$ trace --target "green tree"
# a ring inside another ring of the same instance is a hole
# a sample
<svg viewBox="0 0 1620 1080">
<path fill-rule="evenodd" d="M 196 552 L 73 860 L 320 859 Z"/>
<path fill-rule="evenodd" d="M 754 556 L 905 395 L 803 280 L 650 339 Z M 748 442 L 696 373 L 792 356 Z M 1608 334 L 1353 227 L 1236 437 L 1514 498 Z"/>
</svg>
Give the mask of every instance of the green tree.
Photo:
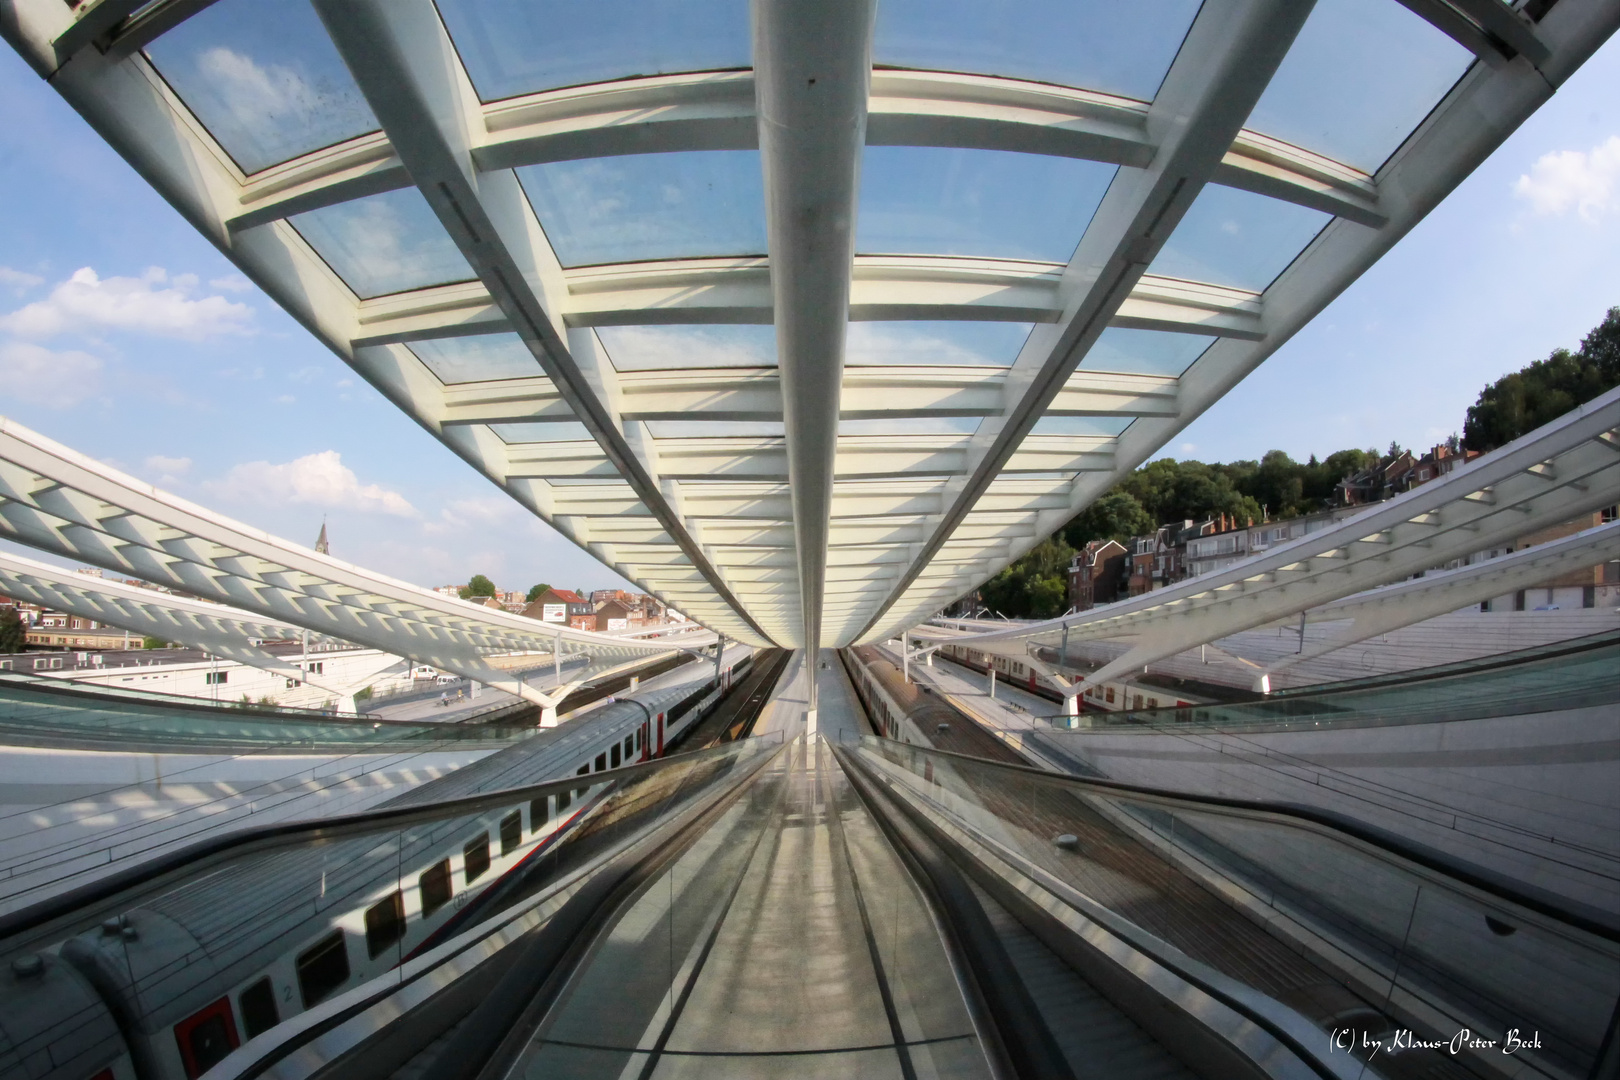
<svg viewBox="0 0 1620 1080">
<path fill-rule="evenodd" d="M 141 646 L 144 650 L 169 648 L 169 644 L 161 639 L 150 635 L 143 637 Z"/>
<path fill-rule="evenodd" d="M 1054 537 L 1043 542 L 981 586 L 981 597 L 991 610 L 1013 618 L 1053 618 L 1067 610 L 1067 569 L 1074 551 L 1062 538 Z"/>
<path fill-rule="evenodd" d="M 0 610 L 0 653 L 19 653 L 24 651 L 26 646 L 26 629 L 16 608 L 8 606 Z"/>
<path fill-rule="evenodd" d="M 531 586 L 526 595 L 526 602 L 532 603 L 552 587 L 548 584 L 541 583 Z"/>
<path fill-rule="evenodd" d="M 1577 353 L 1558 348 L 1546 359 L 1537 361 L 1488 385 L 1467 411 L 1462 440 L 1468 450 L 1489 451 L 1518 438 L 1620 384 L 1620 306 L 1608 310 L 1605 319 L 1584 338 Z"/>
<path fill-rule="evenodd" d="M 497 591 L 493 583 L 484 574 L 474 574 L 467 585 L 460 588 L 458 594 L 463 600 L 485 597 L 494 597 Z"/>
<path fill-rule="evenodd" d="M 1108 492 L 1070 521 L 1063 533 L 1064 539 L 1071 548 L 1077 550 L 1094 540 L 1114 540 L 1122 542 L 1134 536 L 1144 534 L 1152 530 L 1156 523 L 1139 501 L 1127 491 L 1116 488 Z"/>
</svg>

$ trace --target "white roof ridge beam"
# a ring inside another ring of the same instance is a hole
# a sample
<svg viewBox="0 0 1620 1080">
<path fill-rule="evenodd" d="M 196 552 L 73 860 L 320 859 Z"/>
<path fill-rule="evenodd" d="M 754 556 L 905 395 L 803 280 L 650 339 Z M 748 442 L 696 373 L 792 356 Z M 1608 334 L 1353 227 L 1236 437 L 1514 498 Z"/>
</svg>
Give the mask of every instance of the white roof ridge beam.
<svg viewBox="0 0 1620 1080">
<path fill-rule="evenodd" d="M 803 622 L 798 648 L 819 648 L 839 409 L 854 257 L 860 162 L 866 135 L 876 0 L 822 0 L 814 4 L 785 0 L 752 0 L 755 107 L 764 184 L 770 273 Z M 815 709 L 815 686 L 811 680 L 810 709 Z"/>
<path fill-rule="evenodd" d="M 1352 619 L 1352 627 L 1326 641 L 1306 646 L 1301 652 L 1285 656 L 1263 667 L 1270 674 L 1387 632 L 1524 589 L 1540 586 L 1551 580 L 1620 557 L 1620 522 L 1610 522 L 1549 542 L 1451 570 L 1429 572 L 1422 577 L 1357 593 L 1306 612 L 1307 620 L 1318 622 Z"/>
<path fill-rule="evenodd" d="M 950 509 L 912 566 L 854 635 L 855 640 L 870 635 L 1018 449 L 1021 441 L 1125 302 L 1172 231 L 1219 166 L 1311 10 L 1313 4 L 1283 0 L 1236 0 L 1228 5 L 1205 5 L 1199 12 L 1149 111 L 1147 125 L 1159 152 L 1147 169 L 1116 175 L 1070 263 L 1069 276 L 1085 282 L 1056 336 L 1029 371 L 1026 390 L 1010 397 L 1001 424 L 987 419 L 989 444 L 983 449 Z M 1025 355 L 1042 348 L 1038 331 L 1025 346 Z"/>
<path fill-rule="evenodd" d="M 731 592 L 712 561 L 686 529 L 627 440 L 617 420 L 586 379 L 541 297 L 555 273 L 555 258 L 532 222 L 532 213 L 513 173 L 477 174 L 471 156 L 472 124 L 480 114 L 475 95 L 431 0 L 316 0 L 315 6 L 334 43 L 411 176 L 490 294 L 617 471 L 625 478 L 727 605 L 761 638 L 770 639 Z"/>
<path fill-rule="evenodd" d="M 1286 341 L 1411 229 L 1566 80 L 1620 25 L 1620 7 L 1602 0 L 1562 0 L 1540 22 L 1537 34 L 1555 50 L 1553 59 L 1539 70 L 1520 60 L 1499 68 L 1475 65 L 1377 173 L 1381 206 L 1390 223 L 1374 232 L 1349 221 L 1331 221 L 1319 236 L 1267 290 L 1264 296 L 1264 340 L 1252 343 L 1231 339 L 1216 341 L 1179 381 L 1180 418 L 1144 418 L 1130 425 L 1118 440 L 1115 474 L 1079 474 L 1072 485 L 1067 509 L 1043 512 L 1041 535 L 1049 534 L 1151 456 Z M 964 576 L 907 596 L 869 633 L 881 638 L 923 619 L 982 581 Z M 1007 565 L 999 562 L 988 569 L 991 574 Z M 1011 558 L 1022 556 L 1027 549 L 1014 549 Z"/>
</svg>

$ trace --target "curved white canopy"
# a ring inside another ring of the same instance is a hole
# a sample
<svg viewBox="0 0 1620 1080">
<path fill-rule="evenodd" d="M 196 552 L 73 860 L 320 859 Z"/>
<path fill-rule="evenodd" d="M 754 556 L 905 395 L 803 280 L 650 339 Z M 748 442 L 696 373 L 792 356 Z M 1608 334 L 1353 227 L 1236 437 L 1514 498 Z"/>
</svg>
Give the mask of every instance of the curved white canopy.
<svg viewBox="0 0 1620 1080">
<path fill-rule="evenodd" d="M 714 3 L 673 31 L 627 18 L 575 24 L 559 12 L 502 21 L 476 0 L 326 0 L 277 6 L 279 25 L 257 22 L 249 0 L 0 0 L 0 32 L 197 228 L 327 346 L 459 455 L 604 563 L 715 630 L 755 643 L 847 645 L 911 627 L 1027 551 L 1172 438 L 1315 315 L 1441 200 L 1617 28 L 1620 8 L 1605 0 L 1509 5 L 1490 0 L 1208 0 L 1165 5 L 1028 5 L 1033 25 L 979 26 L 973 5 L 862 1 Z M 259 70 L 322 71 L 324 95 L 278 114 L 231 108 L 203 59 L 224 51 Z M 381 263 L 349 242 L 355 220 L 393 245 Z"/>
</svg>

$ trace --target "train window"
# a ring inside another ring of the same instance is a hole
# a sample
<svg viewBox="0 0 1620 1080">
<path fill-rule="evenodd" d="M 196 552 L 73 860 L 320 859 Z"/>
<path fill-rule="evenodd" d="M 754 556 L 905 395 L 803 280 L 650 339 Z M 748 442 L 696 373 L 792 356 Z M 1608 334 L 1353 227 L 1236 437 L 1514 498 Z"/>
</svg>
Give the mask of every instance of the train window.
<svg viewBox="0 0 1620 1080">
<path fill-rule="evenodd" d="M 334 931 L 300 954 L 296 960 L 296 968 L 302 1002 L 305 1009 L 312 1008 L 349 980 L 350 970 L 343 930 Z"/>
<path fill-rule="evenodd" d="M 1142 695 L 1138 694 L 1133 696 L 1133 703 L 1132 708 L 1138 710 L 1143 707 L 1143 700 Z"/>
<path fill-rule="evenodd" d="M 1106 690 L 1106 702 L 1112 704 L 1115 700 L 1115 689 L 1109 686 Z"/>
<path fill-rule="evenodd" d="M 594 771 L 601 771 L 606 768 L 607 754 L 605 753 L 598 754 L 595 760 Z"/>
<path fill-rule="evenodd" d="M 627 761 L 630 758 L 634 751 L 635 738 L 633 734 L 624 740 L 624 756 Z"/>
<path fill-rule="evenodd" d="M 572 791 L 566 790 L 559 793 L 556 797 L 556 810 L 559 815 L 569 806 L 572 800 Z"/>
<path fill-rule="evenodd" d="M 501 854 L 505 856 L 520 846 L 522 839 L 522 826 L 521 811 L 514 810 L 501 819 L 499 830 L 501 849 Z"/>
<path fill-rule="evenodd" d="M 616 768 L 621 764 L 621 746 L 616 742 L 610 749 L 610 766 Z"/>
<path fill-rule="evenodd" d="M 372 958 L 376 958 L 398 942 L 405 934 L 405 920 L 402 894 L 398 890 L 367 909 L 364 916 L 368 954 Z"/>
<path fill-rule="evenodd" d="M 540 831 L 549 820 L 548 797 L 543 796 L 531 801 L 530 806 L 530 826 L 531 834 Z"/>
<path fill-rule="evenodd" d="M 246 1037 L 250 1039 L 276 1026 L 280 1021 L 273 988 L 270 978 L 266 976 L 251 984 L 241 992 L 238 998 L 238 1004 L 243 1020 Z"/>
<path fill-rule="evenodd" d="M 429 918 L 453 898 L 452 872 L 449 859 L 444 859 L 419 875 L 419 887 L 422 917 Z"/>
<path fill-rule="evenodd" d="M 634 734 L 634 748 L 636 752 L 640 752 L 643 748 L 644 744 L 644 729 L 638 728 Z"/>
<path fill-rule="evenodd" d="M 464 873 L 465 881 L 470 884 L 487 871 L 490 865 L 490 856 L 488 835 L 484 834 L 468 842 L 464 847 Z"/>
<path fill-rule="evenodd" d="M 186 1075 L 195 1080 L 227 1056 L 239 1043 L 228 996 L 219 999 L 176 1025 L 174 1029 Z"/>
<path fill-rule="evenodd" d="M 580 766 L 576 771 L 576 775 L 586 775 L 590 770 L 589 762 L 587 764 Z"/>
</svg>

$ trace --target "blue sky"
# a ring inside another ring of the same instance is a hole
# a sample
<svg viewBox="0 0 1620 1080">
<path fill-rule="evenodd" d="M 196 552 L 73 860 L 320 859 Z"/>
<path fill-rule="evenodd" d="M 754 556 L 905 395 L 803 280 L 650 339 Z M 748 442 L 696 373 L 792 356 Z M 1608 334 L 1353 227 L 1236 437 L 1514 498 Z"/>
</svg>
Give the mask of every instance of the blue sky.
<svg viewBox="0 0 1620 1080">
<path fill-rule="evenodd" d="M 0 50 L 0 98 L 8 107 L 0 147 L 0 414 L 189 498 L 291 539 L 311 543 L 325 516 L 337 556 L 426 585 L 487 573 L 506 589 L 541 582 L 588 587 L 618 584 L 614 575 L 521 509 L 381 398 L 248 284 L 9 50 Z M 1620 296 L 1620 45 L 1611 43 L 1437 210 L 1310 326 L 1165 449 L 1176 456 L 1228 461 L 1280 448 L 1300 459 L 1350 446 L 1423 445 L 1460 429 L 1465 408 L 1486 382 L 1580 338 Z M 1026 163 L 950 152 L 893 150 L 874 155 L 863 198 L 862 237 L 896 236 L 901 247 L 927 241 L 899 211 L 886 210 L 886 184 L 910 169 L 916 154 L 951 156 L 930 169 L 931 194 L 967 244 L 978 234 L 976 188 L 1012 183 Z M 1027 257 L 1065 257 L 1099 196 L 1107 171 L 1076 162 L 1037 163 L 1057 186 L 1078 192 L 1074 221 L 1027 240 Z M 962 326 L 945 343 L 966 361 L 1012 354 L 1027 327 Z M 658 365 L 660 332 L 628 327 L 603 336 L 617 363 Z M 717 354 L 748 362 L 772 348 L 764 327 L 705 330 Z M 904 345 L 905 325 L 868 325 L 851 340 L 852 358 Z M 1274 220 L 1283 246 L 1302 243 L 1320 223 Z M 1275 266 L 1229 267 L 1233 282 L 1267 278 Z M 949 45 L 919 37 L 906 46 L 924 58 Z M 1379 132 L 1348 133 L 1377 154 Z M 955 235 L 936 239 L 943 251 L 959 243 Z"/>
</svg>

